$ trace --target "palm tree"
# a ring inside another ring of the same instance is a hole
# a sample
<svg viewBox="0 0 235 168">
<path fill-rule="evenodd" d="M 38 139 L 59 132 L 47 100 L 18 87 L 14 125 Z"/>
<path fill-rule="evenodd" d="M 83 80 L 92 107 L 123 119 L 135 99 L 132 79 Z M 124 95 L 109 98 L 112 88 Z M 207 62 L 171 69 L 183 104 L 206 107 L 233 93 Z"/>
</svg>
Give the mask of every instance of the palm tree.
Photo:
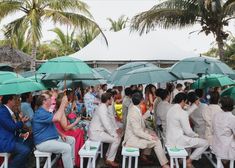
<svg viewBox="0 0 235 168">
<path fill-rule="evenodd" d="M 0 41 L 0 45 L 3 46 L 11 46 L 11 47 L 22 51 L 28 54 L 30 53 L 31 47 L 30 43 L 29 43 L 27 38 L 25 38 L 25 35 L 26 27 L 22 27 L 22 29 L 18 29 L 16 33 L 13 35 L 11 35 L 7 34 L 7 31 L 5 26 L 3 29 L 4 37 L 4 39 Z"/>
<path fill-rule="evenodd" d="M 31 69 L 35 71 L 36 49 L 38 44 L 42 36 L 42 24 L 44 20 L 51 21 L 57 23 L 69 25 L 74 25 L 75 27 L 82 26 L 80 27 L 86 26 L 90 24 L 94 24 L 98 26 L 92 19 L 90 14 L 88 10 L 88 6 L 84 3 L 79 0 L 0 0 L 0 21 L 5 17 L 20 11 L 24 15 L 14 20 L 6 26 L 7 30 L 7 33 L 12 35 L 16 34 L 17 30 L 25 26 L 27 27 L 26 34 L 32 45 L 32 56 L 33 60 L 31 64 Z"/>
<path fill-rule="evenodd" d="M 76 49 L 76 48 L 80 49 L 83 48 L 88 44 L 96 37 L 101 33 L 100 29 L 96 28 L 98 27 L 94 25 L 92 26 L 90 26 L 85 28 L 81 30 L 80 31 L 76 37 L 76 39 L 73 47 Z"/>
<path fill-rule="evenodd" d="M 107 18 L 107 20 L 111 23 L 111 27 L 110 30 L 114 30 L 112 31 L 116 32 L 125 28 L 126 26 L 127 20 L 128 22 L 128 17 L 124 18 L 126 17 L 123 15 L 119 17 L 117 21 L 110 19 L 112 18 Z"/>
<path fill-rule="evenodd" d="M 63 55 L 67 55 L 72 53 L 76 51 L 73 47 L 75 42 L 74 36 L 75 30 L 73 30 L 71 34 L 70 33 L 69 35 L 67 30 L 67 34 L 63 33 L 63 31 L 62 30 L 58 28 L 55 28 L 51 30 L 52 32 L 56 33 L 57 37 L 58 38 L 54 40 L 50 43 L 54 46 L 55 49 L 56 47 L 57 51 L 62 51 L 58 53 L 61 53 Z"/>
<path fill-rule="evenodd" d="M 184 27 L 196 24 L 196 23 L 200 23 L 202 28 L 201 32 L 205 32 L 206 36 L 211 32 L 215 36 L 218 47 L 220 59 L 224 62 L 224 40 L 228 39 L 227 38 L 229 34 L 224 31 L 224 26 L 228 26 L 230 20 L 234 18 L 235 0 L 174 0 L 167 0 L 154 6 L 149 10 L 141 13 L 133 17 L 131 27 L 135 30 L 139 30 L 142 34 L 146 29 L 146 33 L 152 29 L 157 26 L 165 28 Z"/>
</svg>

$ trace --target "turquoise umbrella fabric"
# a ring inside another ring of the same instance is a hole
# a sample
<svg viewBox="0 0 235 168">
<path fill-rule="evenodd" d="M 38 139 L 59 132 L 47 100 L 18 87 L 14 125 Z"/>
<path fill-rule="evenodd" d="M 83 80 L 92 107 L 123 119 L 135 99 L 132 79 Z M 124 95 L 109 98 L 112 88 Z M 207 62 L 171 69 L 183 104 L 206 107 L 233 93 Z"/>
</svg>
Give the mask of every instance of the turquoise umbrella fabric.
<svg viewBox="0 0 235 168">
<path fill-rule="evenodd" d="M 20 94 L 28 92 L 42 90 L 46 90 L 46 88 L 42 85 L 41 84 L 26 78 L 20 77 L 18 78 L 16 78 L 5 81 L 4 82 L 0 84 L 0 95 Z"/>
<path fill-rule="evenodd" d="M 217 59 L 210 58 L 205 56 L 202 56 L 198 57 L 193 57 L 184 59 L 174 64 L 170 71 L 176 75 L 182 73 L 182 72 L 187 73 L 189 73 L 197 75 L 200 77 L 200 76 L 208 74 L 222 74 L 231 75 L 235 74 L 234 72 L 229 66 Z"/>
<path fill-rule="evenodd" d="M 141 68 L 131 71 L 124 75 L 118 80 L 111 84 L 113 84 L 117 86 L 127 86 L 139 84 L 144 84 L 159 83 L 173 81 L 177 80 L 177 78 L 176 78 L 172 75 L 165 69 L 154 66 L 150 67 L 145 67 Z"/>
<path fill-rule="evenodd" d="M 89 79 L 93 79 L 95 78 L 92 71 L 92 68 L 91 68 L 84 62 L 78 59 L 71 57 L 65 56 L 61 56 L 63 57 L 59 57 L 48 60 L 48 61 L 41 65 L 42 66 L 38 69 L 37 74 L 46 74 L 46 76 L 41 80 L 64 80 L 85 79 L 83 78 Z"/>
<path fill-rule="evenodd" d="M 134 70 L 137 69 L 145 67 L 157 67 L 154 64 L 146 62 L 131 62 L 126 64 L 122 66 L 121 66 L 116 69 L 108 80 L 108 83 L 115 83 L 115 81 L 118 81 L 121 77 L 129 72 Z"/>
<path fill-rule="evenodd" d="M 235 100 L 235 86 L 228 88 L 222 91 L 221 96 L 221 97 L 225 96 L 229 96 L 229 97 L 233 98 L 234 102 Z"/>
<path fill-rule="evenodd" d="M 99 67 L 97 68 L 93 68 L 106 80 L 108 80 L 110 78 L 111 74 L 111 72 L 105 68 Z"/>
<path fill-rule="evenodd" d="M 232 79 L 225 75 L 217 74 L 209 74 L 211 75 L 206 75 L 200 78 L 194 82 L 191 86 L 191 88 L 195 89 L 200 88 L 216 87 L 220 87 L 228 85 L 234 85 L 235 83 Z"/>
<path fill-rule="evenodd" d="M 13 72 L 5 71 L 0 71 L 0 84 L 7 80 L 15 78 L 22 77 L 22 76 Z"/>
</svg>

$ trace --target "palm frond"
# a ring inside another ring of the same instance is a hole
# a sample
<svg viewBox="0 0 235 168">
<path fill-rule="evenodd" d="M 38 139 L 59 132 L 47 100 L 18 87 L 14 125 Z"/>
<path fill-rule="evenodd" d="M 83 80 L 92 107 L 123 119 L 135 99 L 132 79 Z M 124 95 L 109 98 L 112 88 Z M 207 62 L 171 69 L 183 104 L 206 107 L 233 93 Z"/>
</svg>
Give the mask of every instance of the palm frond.
<svg viewBox="0 0 235 168">
<path fill-rule="evenodd" d="M 5 17 L 18 11 L 20 11 L 22 2 L 18 1 L 9 1 L 1 0 L 0 3 L 0 21 Z"/>
<path fill-rule="evenodd" d="M 227 0 L 225 4 L 223 6 L 224 15 L 227 16 L 225 15 L 234 16 L 235 12 L 235 0 Z"/>
<path fill-rule="evenodd" d="M 187 26 L 192 25 L 196 22 L 197 22 L 197 18 L 200 17 L 200 13 L 197 6 L 193 2 L 195 1 L 175 0 L 169 0 L 156 5 L 149 10 L 141 13 L 133 17 L 133 18 L 131 22 L 131 29 L 134 30 L 138 30 L 141 35 L 144 31 L 148 32 L 158 26 L 159 27 L 168 28 L 183 27 Z"/>
<path fill-rule="evenodd" d="M 87 27 L 93 25 L 95 25 L 100 31 L 105 40 L 107 45 L 108 45 L 108 43 L 107 39 L 101 29 L 96 22 L 89 18 L 83 15 L 79 14 L 72 13 L 68 12 L 57 11 L 49 10 L 45 10 L 45 16 L 44 14 L 45 19 L 50 19 L 55 23 L 65 24 L 69 25 L 73 25 L 73 26 L 82 28 Z"/>
<path fill-rule="evenodd" d="M 67 42 L 66 37 L 66 36 L 62 31 L 62 30 L 58 28 L 53 28 L 55 29 L 49 30 L 51 31 L 55 33 L 56 33 L 56 34 L 59 38 L 59 39 L 62 44 L 66 44 L 66 40 Z"/>
<path fill-rule="evenodd" d="M 69 11 L 76 12 L 80 13 L 89 17 L 93 17 L 92 16 L 88 9 L 89 9 L 88 5 L 85 3 L 79 0 L 42 0 L 39 2 L 43 5 L 40 5 L 46 8 L 44 9 L 50 9 L 58 11 Z"/>
</svg>

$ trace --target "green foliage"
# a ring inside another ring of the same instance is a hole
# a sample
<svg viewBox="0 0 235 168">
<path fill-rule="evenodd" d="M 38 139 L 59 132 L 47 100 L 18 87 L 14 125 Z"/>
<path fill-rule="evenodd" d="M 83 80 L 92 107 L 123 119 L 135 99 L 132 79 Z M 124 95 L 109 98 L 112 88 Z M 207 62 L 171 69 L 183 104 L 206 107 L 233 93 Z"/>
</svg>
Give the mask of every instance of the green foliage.
<svg viewBox="0 0 235 168">
<path fill-rule="evenodd" d="M 216 38 L 218 44 L 219 54 L 222 61 L 224 58 L 224 40 L 227 40 L 228 34 L 223 30 L 224 26 L 228 26 L 230 20 L 234 18 L 235 0 L 228 0 L 224 1 L 218 0 L 166 0 L 154 6 L 149 10 L 141 13 L 133 17 L 132 22 L 132 26 L 131 24 L 132 29 L 140 31 L 140 33 L 147 32 L 153 29 L 157 26 L 165 28 L 179 28 L 193 25 L 198 22 L 202 27 L 201 32 L 203 32 L 207 35 L 212 32 Z"/>
<path fill-rule="evenodd" d="M 111 23 L 111 27 L 110 30 L 113 30 L 115 32 L 119 31 L 125 28 L 126 26 L 126 24 L 128 21 L 129 20 L 127 16 L 126 19 L 124 15 L 123 15 L 119 17 L 117 21 L 110 19 L 112 18 L 107 18 L 107 20 Z"/>
</svg>

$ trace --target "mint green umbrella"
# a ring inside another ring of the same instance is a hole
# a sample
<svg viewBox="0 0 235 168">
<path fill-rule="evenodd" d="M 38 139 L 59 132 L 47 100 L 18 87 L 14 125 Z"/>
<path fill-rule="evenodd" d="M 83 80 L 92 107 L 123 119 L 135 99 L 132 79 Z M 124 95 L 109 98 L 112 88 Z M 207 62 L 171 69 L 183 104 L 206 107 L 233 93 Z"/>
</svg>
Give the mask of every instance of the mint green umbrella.
<svg viewBox="0 0 235 168">
<path fill-rule="evenodd" d="M 229 66 L 217 59 L 212 58 L 204 56 L 200 56 L 198 57 L 193 57 L 180 60 L 180 61 L 173 65 L 170 71 L 176 75 L 181 73 L 183 73 L 181 72 L 194 74 L 200 76 L 204 74 L 218 74 L 229 75 L 233 75 L 235 74 L 234 72 Z"/>
<path fill-rule="evenodd" d="M 206 75 L 200 78 L 194 82 L 191 86 L 193 89 L 202 88 L 215 87 L 219 87 L 229 85 L 234 85 L 235 83 L 234 81 L 227 76 L 226 75 L 216 74 L 209 74 L 211 75 Z"/>
<path fill-rule="evenodd" d="M 174 76 L 169 73 L 166 69 L 160 68 L 156 66 L 151 66 L 153 67 L 145 67 L 141 68 L 131 71 L 124 75 L 118 80 L 111 84 L 113 84 L 117 86 L 127 86 L 139 84 L 144 84 L 159 83 L 173 81 L 178 80 Z"/>
<path fill-rule="evenodd" d="M 105 68 L 99 67 L 98 68 L 94 68 L 104 79 L 108 80 L 110 78 L 111 74 L 111 72 Z"/>
<path fill-rule="evenodd" d="M 235 86 L 228 88 L 222 91 L 224 92 L 221 93 L 221 97 L 225 96 L 229 96 L 229 97 L 233 98 L 234 102 L 235 100 Z"/>
<path fill-rule="evenodd" d="M 157 67 L 154 64 L 146 62 L 131 62 L 129 63 L 128 63 L 117 68 L 112 74 L 108 80 L 108 83 L 114 83 L 119 80 L 122 76 L 133 70 L 134 70 L 145 67 Z"/>
<path fill-rule="evenodd" d="M 68 80 L 67 75 L 71 74 L 78 75 L 85 75 L 92 74 L 92 68 L 91 68 L 84 62 L 78 59 L 71 57 L 65 56 L 60 57 L 54 58 L 49 60 L 43 64 L 41 66 L 38 70 L 37 73 L 56 74 L 62 74 L 62 78 L 64 76 L 66 76 L 66 80 L 67 78 Z"/>
<path fill-rule="evenodd" d="M 0 84 L 0 95 L 20 94 L 28 92 L 42 90 L 46 90 L 46 88 L 42 85 L 41 84 L 26 78 L 20 77 L 19 78 L 15 78 L 5 81 Z"/>
<path fill-rule="evenodd" d="M 23 77 L 22 76 L 13 72 L 5 71 L 0 71 L 0 84 L 7 80 L 19 77 Z"/>
</svg>

